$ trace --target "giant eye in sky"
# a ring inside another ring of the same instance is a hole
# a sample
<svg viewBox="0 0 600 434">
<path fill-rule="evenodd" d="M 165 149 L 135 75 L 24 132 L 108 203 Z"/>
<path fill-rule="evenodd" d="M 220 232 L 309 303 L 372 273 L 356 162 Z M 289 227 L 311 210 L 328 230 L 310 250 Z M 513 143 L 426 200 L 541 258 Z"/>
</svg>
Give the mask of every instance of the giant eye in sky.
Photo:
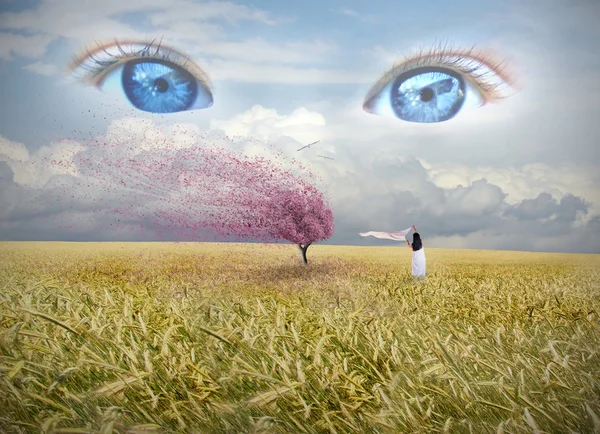
<svg viewBox="0 0 600 434">
<path fill-rule="evenodd" d="M 473 48 L 466 50 L 449 49 L 445 46 L 438 46 L 427 52 L 420 52 L 416 55 L 398 62 L 368 92 L 363 105 L 364 111 L 378 115 L 390 115 L 409 122 L 424 123 L 437 123 L 451 119 L 467 109 L 481 106 L 508 97 L 512 93 L 514 81 L 500 62 L 495 61 L 490 54 L 481 51 L 477 52 Z"/>
<path fill-rule="evenodd" d="M 173 48 L 165 47 L 153 40 L 149 43 L 131 42 L 114 42 L 106 44 L 99 44 L 95 50 L 88 50 L 72 62 L 71 69 L 75 76 L 101 89 L 111 86 L 118 86 L 132 105 L 139 110 L 156 113 L 171 113 L 212 107 L 213 101 L 209 79 L 202 69 Z"/>
</svg>

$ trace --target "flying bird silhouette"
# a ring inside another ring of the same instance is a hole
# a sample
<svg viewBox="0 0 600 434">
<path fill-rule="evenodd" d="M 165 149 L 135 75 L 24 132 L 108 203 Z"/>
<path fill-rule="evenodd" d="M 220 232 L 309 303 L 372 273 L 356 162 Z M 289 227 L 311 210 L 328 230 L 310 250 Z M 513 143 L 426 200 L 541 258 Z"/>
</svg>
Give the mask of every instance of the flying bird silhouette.
<svg viewBox="0 0 600 434">
<path fill-rule="evenodd" d="M 330 157 L 319 155 L 316 156 L 327 159 L 333 160 L 335 159 Z"/>
<path fill-rule="evenodd" d="M 319 140 L 317 141 L 316 141 L 305 146 L 304 146 L 297 150 L 298 151 L 299 151 L 306 148 L 311 148 L 309 147 L 320 142 L 320 140 Z"/>
</svg>

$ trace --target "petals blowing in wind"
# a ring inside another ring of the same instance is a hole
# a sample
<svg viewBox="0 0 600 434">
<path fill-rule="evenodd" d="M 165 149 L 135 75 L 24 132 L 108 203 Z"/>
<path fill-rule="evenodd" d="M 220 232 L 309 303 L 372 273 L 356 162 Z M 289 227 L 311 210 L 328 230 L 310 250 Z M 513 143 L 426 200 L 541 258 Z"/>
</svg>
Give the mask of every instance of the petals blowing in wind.
<svg viewBox="0 0 600 434">
<path fill-rule="evenodd" d="M 81 200 L 91 196 L 92 191 L 104 191 L 102 203 L 88 204 L 95 209 L 99 224 L 103 222 L 107 229 L 118 233 L 144 231 L 149 231 L 161 239 L 205 240 L 212 238 L 277 242 L 285 240 L 298 245 L 301 251 L 303 264 L 307 264 L 306 251 L 311 244 L 330 238 L 334 233 L 333 214 L 324 195 L 313 183 L 316 179 L 315 175 L 304 166 L 288 159 L 283 153 L 270 146 L 274 157 L 250 156 L 202 141 L 202 145 L 179 149 L 176 141 L 169 142 L 163 147 L 152 147 L 152 137 L 135 143 L 124 136 L 118 139 L 119 152 L 107 152 L 113 143 L 99 136 L 85 142 L 86 149 L 74 157 L 70 168 L 80 174 L 72 180 L 57 180 L 53 188 L 55 194 L 73 207 Z M 59 226 L 77 230 L 79 225 L 87 225 L 85 221 L 65 223 L 62 219 L 56 218 Z M 133 219 L 144 221 L 144 225 L 131 225 Z M 51 164 L 61 166 L 65 163 L 52 160 Z M 140 145 L 146 150 L 139 152 Z"/>
</svg>

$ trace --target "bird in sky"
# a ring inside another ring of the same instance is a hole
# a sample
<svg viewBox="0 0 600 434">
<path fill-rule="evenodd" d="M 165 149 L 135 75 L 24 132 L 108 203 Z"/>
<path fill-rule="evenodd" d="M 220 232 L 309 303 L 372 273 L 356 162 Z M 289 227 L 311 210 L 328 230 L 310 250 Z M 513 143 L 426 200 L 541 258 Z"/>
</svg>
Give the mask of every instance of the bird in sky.
<svg viewBox="0 0 600 434">
<path fill-rule="evenodd" d="M 319 155 L 316 156 L 327 159 L 333 160 L 335 159 L 330 157 Z"/>
<path fill-rule="evenodd" d="M 317 141 L 316 141 L 305 146 L 304 146 L 297 150 L 298 151 L 299 151 L 306 148 L 311 148 L 309 147 L 320 142 L 320 140 L 319 140 Z"/>
</svg>

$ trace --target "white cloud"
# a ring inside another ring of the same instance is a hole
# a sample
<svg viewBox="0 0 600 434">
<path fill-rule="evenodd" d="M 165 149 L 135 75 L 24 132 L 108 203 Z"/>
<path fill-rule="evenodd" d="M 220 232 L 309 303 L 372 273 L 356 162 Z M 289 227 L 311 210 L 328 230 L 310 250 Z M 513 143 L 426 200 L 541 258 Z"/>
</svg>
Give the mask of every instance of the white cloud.
<svg viewBox="0 0 600 434">
<path fill-rule="evenodd" d="M 266 12 L 257 8 L 226 1 L 211 1 L 197 2 L 185 0 L 174 0 L 166 7 L 163 1 L 160 6 L 165 9 L 155 13 L 149 14 L 150 21 L 153 25 L 161 27 L 178 27 L 180 22 L 189 20 L 192 16 L 194 20 L 203 21 L 218 19 L 229 22 L 248 21 L 252 21 L 270 25 L 275 25 L 278 21 L 272 17 Z"/>
<path fill-rule="evenodd" d="M 218 19 L 233 22 L 244 20 L 273 24 L 274 20 L 270 18 L 266 12 L 258 9 L 230 2 L 197 2 L 185 0 L 173 0 L 167 3 L 161 0 L 130 0 L 126 1 L 116 0 L 92 1 L 70 0 L 42 0 L 37 8 L 18 12 L 7 12 L 0 14 L 0 21 L 5 29 L 22 29 L 69 37 L 80 33 L 78 31 L 87 27 L 93 30 L 122 25 L 114 17 L 124 13 L 147 12 L 154 12 L 149 15 L 151 23 L 160 27 L 176 26 L 179 21 L 193 19 L 199 21 Z"/>
<path fill-rule="evenodd" d="M 211 120 L 210 125 L 211 129 L 220 129 L 230 136 L 246 136 L 266 141 L 274 141 L 284 136 L 291 137 L 301 143 L 308 143 L 321 139 L 326 122 L 322 114 L 310 111 L 302 107 L 295 110 L 289 115 L 278 114 L 275 109 L 269 109 L 256 105 L 247 111 L 227 120 Z"/>
<path fill-rule="evenodd" d="M 399 156 L 398 147 L 382 146 L 365 152 L 346 142 L 345 138 L 355 135 L 364 127 L 346 119 L 344 126 L 325 122 L 319 133 L 310 138 L 325 137 L 320 146 L 329 146 L 335 153 L 335 161 L 319 161 L 314 154 L 322 153 L 320 149 L 293 154 L 293 144 L 284 147 L 287 154 L 298 158 L 322 176 L 333 199 L 339 229 L 343 231 L 361 224 L 384 230 L 400 227 L 402 216 L 412 218 L 417 216 L 433 225 L 439 225 L 446 221 L 449 226 L 444 230 L 457 231 L 462 235 L 434 238 L 434 245 L 453 247 L 486 248 L 509 248 L 541 250 L 562 250 L 554 235 L 549 238 L 544 233 L 569 232 L 578 228 L 587 231 L 585 224 L 595 215 L 600 215 L 600 198 L 596 173 L 600 173 L 599 166 L 530 164 L 507 168 L 468 166 L 464 164 L 444 163 L 430 163 L 425 160 Z M 551 219 L 540 219 L 540 234 L 535 234 L 535 228 L 503 216 L 504 211 L 526 199 L 532 199 L 545 192 L 550 192 L 558 204 L 569 193 L 582 198 L 590 204 L 587 215 L 578 211 L 573 221 L 560 226 Z M 256 107 L 229 120 L 210 123 L 213 128 L 220 126 L 231 134 L 273 140 L 282 135 L 294 137 L 293 131 L 284 128 L 281 120 L 290 117 L 262 107 Z M 509 230 L 518 233 L 507 244 L 506 237 L 492 235 L 499 230 Z M 593 250 L 593 243 L 587 239 L 582 245 L 587 252 Z M 340 137 L 331 132 L 344 129 L 346 134 Z M 306 138 L 300 144 L 310 141 Z"/>
<path fill-rule="evenodd" d="M 346 8 L 342 7 L 337 9 L 332 10 L 333 12 L 350 17 L 358 19 L 364 22 L 372 23 L 376 21 L 376 16 L 373 14 L 367 14 L 363 12 L 362 13 L 350 8 Z"/>
<path fill-rule="evenodd" d="M 24 162 L 29 159 L 29 152 L 23 144 L 11 141 L 0 136 L 0 154 L 5 162 L 11 161 L 20 162 Z"/>
<path fill-rule="evenodd" d="M 336 237 L 347 243 L 359 242 L 355 232 L 362 230 L 390 230 L 405 226 L 406 221 L 418 224 L 428 235 L 428 246 L 483 248 L 508 248 L 536 250 L 560 250 L 564 248 L 557 240 L 572 233 L 581 239 L 581 249 L 592 252 L 594 239 L 584 221 L 575 218 L 585 206 L 578 197 L 560 202 L 569 192 L 593 203 L 587 218 L 598 213 L 597 183 L 591 176 L 595 167 L 534 165 L 504 169 L 453 164 L 435 164 L 409 157 L 403 157 L 383 148 L 366 153 L 345 144 L 345 140 L 326 134 L 332 126 L 323 114 L 302 107 L 286 115 L 258 105 L 249 110 L 227 119 L 212 120 L 209 131 L 203 132 L 196 125 L 172 124 L 161 126 L 148 119 L 130 118 L 113 121 L 108 129 L 102 147 L 97 147 L 85 158 L 102 161 L 102 152 L 132 156 L 143 150 L 158 149 L 169 154 L 186 147 L 215 143 L 241 149 L 248 155 L 275 156 L 274 152 L 265 149 L 265 143 L 271 143 L 289 157 L 296 159 L 322 178 L 336 215 Z M 30 155 L 25 146 L 3 139 L 0 154 L 15 173 L 14 180 L 19 185 L 45 189 L 51 176 L 61 173 L 77 176 L 72 164 L 74 154 L 84 149 L 80 144 L 72 142 L 53 143 Z M 541 192 L 550 192 L 558 202 L 550 207 L 562 219 L 522 219 L 519 212 L 506 214 L 524 199 L 534 199 Z M 96 206 L 103 192 L 89 190 L 88 202 L 79 204 L 82 213 L 90 212 L 88 206 Z M 297 152 L 300 146 L 321 139 L 320 143 L 313 148 Z M 36 207 L 14 212 L 44 213 L 38 202 Z M 66 161 L 67 165 L 48 167 L 48 159 Z M 15 210 L 17 194 L 10 199 L 6 209 Z M 335 154 L 335 160 L 321 160 L 316 155 Z M 218 131 L 224 131 L 232 140 L 219 136 Z M 109 161 L 117 161 L 120 157 L 112 155 Z"/>
<path fill-rule="evenodd" d="M 460 185 L 469 186 L 476 180 L 484 178 L 493 184 L 498 186 L 507 194 L 506 202 L 510 204 L 516 204 L 526 199 L 532 199 L 543 193 L 550 193 L 554 199 L 559 199 L 568 193 L 584 198 L 592 203 L 591 212 L 600 214 L 600 190 L 598 186 L 597 174 L 600 173 L 600 166 L 594 164 L 584 165 L 565 164 L 552 166 L 540 163 L 526 164 L 519 167 L 508 167 L 504 168 L 490 167 L 469 167 L 463 164 L 447 163 L 430 164 L 423 159 L 418 159 L 428 171 L 430 181 L 442 188 L 454 188 Z"/>
<path fill-rule="evenodd" d="M 257 64 L 230 60 L 215 59 L 201 63 L 210 73 L 211 78 L 216 81 L 223 80 L 252 83 L 313 84 L 326 83 L 337 84 L 372 83 L 373 77 L 365 72 L 340 69 L 303 68 L 280 65 L 273 63 Z"/>
<path fill-rule="evenodd" d="M 6 162 L 14 173 L 13 181 L 22 186 L 38 189 L 43 188 L 51 177 L 60 174 L 77 175 L 77 170 L 73 163 L 73 157 L 84 148 L 81 144 L 71 140 L 51 143 L 47 146 L 43 146 L 35 152 L 32 155 L 24 144 L 11 141 L 5 138 L 0 136 L 0 161 Z"/>
<path fill-rule="evenodd" d="M 360 16 L 360 14 L 356 11 L 352 9 L 348 8 L 342 8 L 338 9 L 338 12 L 344 15 L 356 17 Z"/>
<path fill-rule="evenodd" d="M 46 63 L 38 61 L 38 62 L 33 63 L 26 66 L 24 68 L 37 74 L 45 76 L 50 76 L 58 74 L 60 70 L 56 65 Z"/>
<path fill-rule="evenodd" d="M 275 45 L 259 38 L 255 38 L 237 42 L 215 41 L 211 44 L 204 45 L 196 48 L 199 53 L 209 54 L 215 57 L 225 59 L 234 59 L 238 61 L 261 65 L 266 62 L 288 64 L 313 63 L 311 62 L 327 59 L 329 55 L 336 52 L 339 48 L 334 44 L 321 41 L 309 42 L 288 42 Z"/>
<path fill-rule="evenodd" d="M 259 9 L 229 2 L 195 2 L 184 0 L 176 0 L 167 4 L 163 1 L 149 0 L 86 2 L 71 0 L 56 1 L 44 0 L 36 10 L 0 14 L 0 29 L 24 30 L 35 34 L 27 36 L 4 33 L 0 51 L 0 58 L 9 59 L 16 54 L 32 58 L 41 58 L 46 52 L 48 45 L 59 38 L 66 38 L 79 44 L 81 48 L 94 46 L 95 41 L 137 39 L 149 40 L 161 35 L 165 43 L 183 52 L 201 63 L 215 79 L 252 82 L 295 83 L 354 83 L 369 80 L 360 74 L 342 70 L 314 68 L 315 64 L 329 61 L 339 48 L 334 43 L 321 41 L 271 42 L 258 38 L 231 40 L 228 34 L 215 20 L 222 22 L 254 21 L 267 25 L 273 25 L 282 21 L 270 17 L 268 13 Z M 145 24 L 145 33 L 118 19 L 121 13 L 144 12 L 149 24 L 157 28 L 153 30 Z M 29 69 L 42 74 L 50 74 L 51 68 L 37 63 Z M 290 65 L 308 64 L 310 68 L 295 68 Z M 202 62 L 204 56 L 212 59 Z"/>
<path fill-rule="evenodd" d="M 96 39 L 111 39 L 118 35 L 122 37 L 140 36 L 131 27 L 109 17 L 112 13 L 127 12 L 121 8 L 107 9 L 111 2 L 94 2 L 97 6 L 104 5 L 96 11 L 87 8 L 80 2 L 67 1 L 63 2 L 45 1 L 37 9 L 24 11 L 15 13 L 7 12 L 0 14 L 0 29 L 23 30 L 35 33 L 30 36 L 22 36 L 18 39 L 9 38 L 2 44 L 5 49 L 18 50 L 18 44 L 38 45 L 37 49 L 31 57 L 41 57 L 46 51 L 47 45 L 61 37 L 72 39 L 81 44 L 92 42 Z M 129 3 L 121 1 L 122 5 Z"/>
<path fill-rule="evenodd" d="M 280 114 L 274 109 L 269 109 L 256 105 L 250 109 L 229 119 L 223 120 L 214 119 L 210 123 L 210 129 L 224 132 L 234 143 L 222 143 L 228 147 L 232 147 L 244 152 L 247 156 L 260 156 L 271 159 L 276 158 L 276 152 L 280 151 L 299 162 L 319 171 L 327 167 L 324 160 L 316 156 L 318 154 L 330 156 L 336 153 L 333 144 L 322 140 L 327 127 L 323 114 L 301 107 L 288 114 Z M 278 161 L 279 166 L 292 169 L 291 161 Z M 316 141 L 321 141 L 312 147 L 297 151 L 303 146 Z M 327 159 L 327 163 L 335 163 L 332 161 Z"/>
<path fill-rule="evenodd" d="M 160 149 L 168 151 L 176 151 L 182 149 L 189 148 L 197 144 L 201 135 L 200 128 L 194 124 L 170 124 L 167 128 L 162 128 L 149 119 L 136 117 L 136 118 L 127 117 L 122 119 L 112 121 L 107 130 L 106 136 L 109 140 L 106 146 L 114 146 L 115 152 L 128 153 L 133 156 L 145 150 Z"/>
<path fill-rule="evenodd" d="M 448 191 L 446 198 L 448 204 L 445 208 L 445 212 L 455 212 L 461 214 L 469 214 L 474 215 L 489 214 L 499 209 L 500 206 L 504 200 L 505 195 L 500 187 L 489 183 L 484 179 L 478 179 L 468 186 L 462 187 L 457 187 Z"/>
<path fill-rule="evenodd" d="M 37 8 L 18 12 L 5 12 L 0 15 L 0 29 L 23 30 L 36 33 L 31 36 L 26 36 L 3 33 L 0 55 L 7 59 L 11 51 L 32 57 L 40 57 L 44 54 L 49 43 L 61 37 L 74 40 L 81 44 L 91 43 L 94 39 L 98 40 L 120 38 L 138 38 L 142 36 L 138 30 L 118 20 L 118 15 L 126 13 L 156 11 L 149 16 L 152 23 L 168 33 L 173 31 L 181 36 L 182 29 L 178 26 L 180 22 L 191 24 L 187 29 L 194 32 L 185 36 L 196 40 L 202 35 L 202 31 L 211 30 L 218 32 L 218 27 L 201 26 L 208 20 L 217 19 L 233 22 L 244 20 L 256 21 L 267 24 L 275 24 L 265 11 L 229 2 L 195 2 L 184 0 L 176 0 L 166 3 L 161 0 L 107 0 L 98 2 L 94 1 L 66 0 L 43 0 Z"/>
<path fill-rule="evenodd" d="M 25 36 L 11 33 L 1 32 L 0 35 L 0 60 L 13 60 L 16 56 L 30 58 L 34 58 L 41 57 L 45 52 L 49 43 L 51 42 L 52 38 L 46 35 L 41 35 Z"/>
<path fill-rule="evenodd" d="M 485 179 L 489 184 L 482 190 L 475 190 L 482 192 L 491 185 L 497 186 L 507 197 L 500 197 L 490 190 L 490 204 L 483 199 L 481 211 L 488 206 L 494 207 L 498 200 L 514 205 L 526 199 L 532 199 L 545 192 L 549 193 L 557 200 L 569 193 L 583 198 L 591 203 L 591 213 L 600 213 L 600 191 L 596 174 L 600 172 L 600 167 L 594 164 L 584 165 L 567 164 L 553 165 L 538 163 L 507 167 L 476 166 L 454 163 L 432 163 L 423 158 L 416 158 L 423 170 L 423 178 L 409 178 L 394 172 L 394 164 L 399 161 L 405 163 L 411 159 L 400 155 L 406 154 L 400 145 L 393 145 L 397 156 L 390 159 L 390 147 L 381 143 L 379 148 L 362 149 L 348 143 L 346 139 L 351 138 L 373 143 L 378 141 L 377 131 L 386 131 L 387 136 L 392 126 L 398 127 L 398 120 L 365 115 L 360 109 L 353 108 L 344 113 L 345 123 L 341 125 L 333 121 L 328 122 L 323 114 L 301 108 L 287 115 L 259 106 L 254 106 L 250 110 L 225 120 L 212 120 L 211 129 L 220 129 L 230 136 L 243 136 L 273 142 L 285 136 L 295 139 L 300 144 L 305 144 L 318 140 L 322 140 L 314 149 L 304 151 L 293 157 L 306 158 L 314 165 L 319 161 L 313 154 L 335 154 L 336 161 L 321 162 L 319 167 L 326 168 L 328 173 L 336 176 L 359 170 L 361 166 L 356 162 L 378 159 L 379 171 L 364 179 L 362 183 L 370 183 L 373 191 L 384 191 L 392 186 L 411 189 L 420 193 L 427 193 L 418 186 L 428 182 L 435 186 L 448 190 L 460 187 L 472 187 L 478 180 Z M 458 195 L 451 201 L 470 203 L 474 206 L 481 197 L 471 196 L 467 199 L 460 196 L 459 190 L 452 194 Z M 386 161 L 392 167 L 389 173 L 381 171 Z M 292 152 L 297 144 L 289 143 L 285 150 Z M 464 125 L 450 128 L 464 132 Z M 401 122 L 401 127 L 410 129 L 412 125 Z"/>
</svg>

